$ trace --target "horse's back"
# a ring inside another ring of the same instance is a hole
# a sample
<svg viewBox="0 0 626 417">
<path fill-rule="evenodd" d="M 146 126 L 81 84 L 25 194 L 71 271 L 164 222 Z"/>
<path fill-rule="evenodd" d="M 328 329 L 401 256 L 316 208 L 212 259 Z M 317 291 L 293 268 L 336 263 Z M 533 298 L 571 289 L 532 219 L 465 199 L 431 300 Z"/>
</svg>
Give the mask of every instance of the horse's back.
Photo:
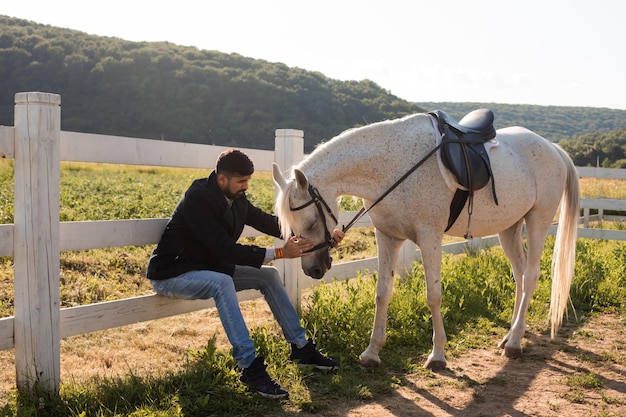
<svg viewBox="0 0 626 417">
<path fill-rule="evenodd" d="M 496 140 L 499 144 L 516 149 L 522 152 L 527 151 L 531 151 L 535 148 L 547 148 L 552 149 L 554 145 L 548 140 L 538 134 L 527 128 L 519 126 L 512 126 L 510 127 L 501 128 L 496 131 Z"/>
<path fill-rule="evenodd" d="M 561 156 L 555 145 L 541 136 L 526 128 L 515 126 L 497 130 L 497 145 L 491 149 L 489 155 L 493 165 L 495 161 L 494 177 L 499 174 L 495 171 L 497 169 L 500 175 L 507 176 L 511 175 L 524 177 L 539 184 L 544 184 L 552 186 L 561 178 L 564 185 L 567 168 L 566 163 Z M 552 179 L 546 176 L 550 175 L 558 177 Z"/>
</svg>

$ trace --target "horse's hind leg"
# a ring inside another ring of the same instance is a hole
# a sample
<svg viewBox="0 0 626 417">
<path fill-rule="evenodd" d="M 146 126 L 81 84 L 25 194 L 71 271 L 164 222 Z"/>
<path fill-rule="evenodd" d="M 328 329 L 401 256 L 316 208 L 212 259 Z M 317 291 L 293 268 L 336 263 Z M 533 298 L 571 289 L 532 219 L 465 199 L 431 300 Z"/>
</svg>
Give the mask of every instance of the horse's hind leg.
<svg viewBox="0 0 626 417">
<path fill-rule="evenodd" d="M 529 304 L 536 287 L 540 272 L 540 262 L 548 230 L 552 219 L 552 215 L 546 215 L 540 210 L 526 214 L 527 243 L 526 262 L 523 268 L 523 273 L 520 281 L 518 271 L 516 275 L 516 301 L 511 328 L 508 334 L 500 345 L 504 350 L 504 356 L 515 358 L 521 356 L 521 341 L 526 329 L 526 316 Z M 513 242 L 505 251 L 510 258 L 509 251 L 512 255 L 521 253 L 523 249 L 523 243 L 521 239 L 521 233 L 517 233 L 520 237 Z M 519 261 L 513 256 L 512 265 Z M 520 267 L 514 265 L 514 270 Z"/>
<path fill-rule="evenodd" d="M 369 344 L 365 351 L 360 355 L 359 362 L 364 366 L 375 366 L 379 365 L 381 361 L 379 355 L 386 341 L 386 332 L 388 308 L 393 288 L 394 269 L 397 262 L 400 247 L 404 241 L 389 236 L 376 229 L 376 239 L 378 250 L 378 279 L 376 293 L 376 306 L 374 324 Z"/>
<path fill-rule="evenodd" d="M 519 309 L 523 291 L 523 280 L 524 270 L 526 266 L 527 258 L 526 250 L 524 246 L 522 234 L 523 220 L 519 222 L 507 229 L 499 233 L 499 237 L 501 245 L 512 266 L 514 280 L 516 284 L 515 299 L 511 327 L 516 321 L 519 314 Z M 519 357 L 521 354 L 521 338 L 511 337 L 511 329 L 500 343 L 499 347 L 504 349 L 503 354 L 508 357 Z"/>
</svg>

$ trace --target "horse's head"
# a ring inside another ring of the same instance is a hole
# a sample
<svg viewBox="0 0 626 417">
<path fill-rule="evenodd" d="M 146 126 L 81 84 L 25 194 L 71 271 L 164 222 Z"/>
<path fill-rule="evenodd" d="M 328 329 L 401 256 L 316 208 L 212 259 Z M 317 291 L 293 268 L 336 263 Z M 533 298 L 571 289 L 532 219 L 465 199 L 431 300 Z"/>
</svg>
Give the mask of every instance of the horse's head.
<svg viewBox="0 0 626 417">
<path fill-rule="evenodd" d="M 333 210 L 338 207 L 330 207 L 315 188 L 311 185 L 305 174 L 300 169 L 294 169 L 295 179 L 286 180 L 277 164 L 273 164 L 273 177 L 276 184 L 280 189 L 276 202 L 276 211 L 280 224 L 283 236 L 289 236 L 293 233 L 298 236 L 307 238 L 316 244 L 310 255 L 302 257 L 302 267 L 305 274 L 316 279 L 321 279 L 331 266 L 332 262 L 329 252 L 332 237 L 330 232 L 337 223 Z"/>
</svg>

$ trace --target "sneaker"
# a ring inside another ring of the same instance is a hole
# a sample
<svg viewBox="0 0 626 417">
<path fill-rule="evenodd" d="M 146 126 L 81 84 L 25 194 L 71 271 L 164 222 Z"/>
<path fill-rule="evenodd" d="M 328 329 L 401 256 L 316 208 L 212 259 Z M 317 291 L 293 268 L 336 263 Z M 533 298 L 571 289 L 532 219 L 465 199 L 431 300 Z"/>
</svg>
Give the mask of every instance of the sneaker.
<svg viewBox="0 0 626 417">
<path fill-rule="evenodd" d="M 290 359 L 296 362 L 299 367 L 314 366 L 316 369 L 325 370 L 337 369 L 340 365 L 339 361 L 326 356 L 319 352 L 316 348 L 316 344 L 309 338 L 308 344 L 301 348 L 297 348 L 296 344 L 291 344 L 292 350 L 290 357 Z"/>
<path fill-rule="evenodd" d="M 254 361 L 248 368 L 244 368 L 240 377 L 240 381 L 255 390 L 260 395 L 267 398 L 278 399 L 289 397 L 289 393 L 270 377 L 266 370 L 266 366 L 264 362 L 264 358 L 259 356 Z"/>
</svg>

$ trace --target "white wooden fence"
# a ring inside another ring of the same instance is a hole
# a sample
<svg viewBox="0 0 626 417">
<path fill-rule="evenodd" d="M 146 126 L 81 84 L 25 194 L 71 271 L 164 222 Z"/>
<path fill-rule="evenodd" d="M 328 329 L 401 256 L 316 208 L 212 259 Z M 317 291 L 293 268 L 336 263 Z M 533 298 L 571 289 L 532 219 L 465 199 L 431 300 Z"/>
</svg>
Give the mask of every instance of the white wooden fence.
<svg viewBox="0 0 626 417">
<path fill-rule="evenodd" d="M 13 127 L 0 126 L 0 157 L 15 158 L 14 224 L 0 225 L 0 256 L 14 257 L 14 317 L 0 318 L 0 350 L 15 348 L 16 383 L 20 389 L 31 389 L 35 383 L 48 392 L 58 392 L 60 381 L 60 339 L 71 336 L 194 311 L 214 306 L 213 300 L 182 301 L 152 295 L 60 309 L 60 251 L 156 244 L 168 219 L 59 222 L 60 161 L 70 161 L 198 168 L 210 168 L 219 153 L 228 148 L 222 147 L 60 131 L 60 96 L 48 93 L 30 92 L 15 94 L 15 123 Z M 274 151 L 243 149 L 254 160 L 257 171 L 271 171 L 271 163 L 275 161 L 284 168 L 294 165 L 304 157 L 302 130 L 277 129 Z M 276 265 L 283 277 L 286 288 L 294 305 L 299 306 L 301 290 L 318 283 L 303 274 L 299 260 L 279 260 Z M 325 276 L 341 280 L 356 276 L 358 270 L 376 270 L 377 258 L 363 260 L 335 264 Z M 454 253 L 497 245 L 497 236 L 446 245 L 445 250 Z M 589 209 L 626 210 L 622 200 L 592 200 L 582 205 L 588 218 Z M 408 241 L 400 252 L 399 267 L 408 268 L 421 256 L 414 244 Z M 602 231 L 581 228 L 580 236 L 623 239 L 626 232 Z M 619 170 L 591 170 L 581 169 L 581 175 L 609 178 L 624 174 Z M 241 301 L 259 296 L 257 291 L 245 291 L 239 294 Z M 355 213 L 341 212 L 339 218 L 340 224 L 346 224 Z M 366 216 L 355 227 L 372 225 Z M 256 236 L 257 232 L 247 228 L 243 236 Z"/>
</svg>

